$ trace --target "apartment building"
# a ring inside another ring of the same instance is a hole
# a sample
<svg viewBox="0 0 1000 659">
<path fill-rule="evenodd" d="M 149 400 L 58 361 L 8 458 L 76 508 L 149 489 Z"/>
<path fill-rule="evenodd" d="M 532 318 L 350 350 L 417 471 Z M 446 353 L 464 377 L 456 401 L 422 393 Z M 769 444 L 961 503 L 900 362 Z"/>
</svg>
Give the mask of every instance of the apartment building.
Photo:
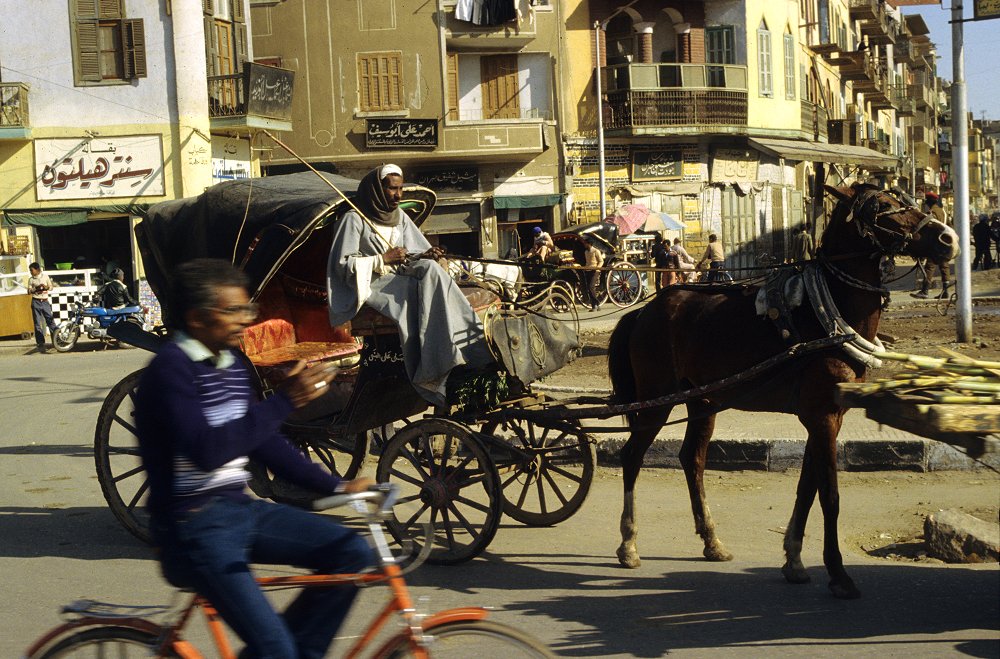
<svg viewBox="0 0 1000 659">
<path fill-rule="evenodd" d="M 291 106 L 296 129 L 282 138 L 300 158 L 319 168 L 359 179 L 371 168 L 390 161 L 402 166 L 406 180 L 432 187 L 439 195 L 437 209 L 421 228 L 431 241 L 461 255 L 508 256 L 529 238 L 531 227 L 559 228 L 565 211 L 557 123 L 563 23 L 561 4 L 551 0 L 510 0 L 504 15 L 489 19 L 468 13 L 454 0 L 359 0 L 350 4 L 333 0 L 290 0 L 267 7 L 254 7 L 252 39 L 257 59 L 295 70 L 298 93 Z M 264 167 L 269 174 L 305 169 L 296 156 L 277 148 L 271 151 Z"/>
<path fill-rule="evenodd" d="M 153 203 L 197 194 L 215 182 L 254 174 L 259 169 L 250 146 L 251 133 L 262 128 L 290 130 L 291 73 L 267 67 L 248 67 L 253 54 L 247 37 L 249 0 L 174 0 L 164 3 L 141 0 L 41 0 L 5 4 L 5 23 L 19 28 L 5 30 L 0 45 L 0 208 L 3 226 L 3 267 L 6 272 L 26 272 L 29 261 L 38 260 L 46 270 L 73 266 L 71 278 L 91 283 L 91 274 L 112 262 L 124 268 L 130 282 L 141 284 L 142 268 L 132 233 L 140 212 Z M 7 293 L 20 295 L 16 278 L 5 278 Z M 86 294 L 93 286 L 68 286 L 61 290 Z"/>
</svg>

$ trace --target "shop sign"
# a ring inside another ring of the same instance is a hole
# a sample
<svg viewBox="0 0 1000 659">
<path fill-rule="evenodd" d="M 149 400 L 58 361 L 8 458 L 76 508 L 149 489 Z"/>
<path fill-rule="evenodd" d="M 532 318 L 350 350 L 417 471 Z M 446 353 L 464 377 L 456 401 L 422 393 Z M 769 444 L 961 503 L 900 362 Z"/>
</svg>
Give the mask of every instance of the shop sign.
<svg viewBox="0 0 1000 659">
<path fill-rule="evenodd" d="M 365 138 L 367 147 L 436 147 L 438 143 L 438 123 L 436 119 L 366 119 L 366 133 Z"/>
<path fill-rule="evenodd" d="M 249 140 L 236 138 L 221 138 L 213 135 L 212 148 L 212 175 L 214 183 L 240 179 L 247 179 L 251 177 L 251 160 Z"/>
<path fill-rule="evenodd" d="M 253 63 L 249 63 L 248 79 L 249 95 L 247 110 L 247 115 L 252 115 L 290 121 L 292 117 L 291 107 L 294 77 L 294 72 L 290 70 Z"/>
<path fill-rule="evenodd" d="M 683 160 L 680 150 L 633 150 L 632 155 L 632 168 L 631 177 L 632 181 L 678 180 L 683 177 Z"/>
<path fill-rule="evenodd" d="M 748 181 L 756 181 L 758 177 L 758 155 L 756 151 L 743 149 L 720 149 L 714 150 L 711 174 L 711 182 Z"/>
<path fill-rule="evenodd" d="M 164 196 L 162 135 L 153 134 L 125 137 L 88 137 L 64 139 L 34 139 L 36 194 L 38 201 L 156 196 Z"/>
<path fill-rule="evenodd" d="M 981 20 L 995 18 L 1000 18 L 1000 0 L 975 0 L 974 5 L 974 16 L 976 20 Z"/>
<path fill-rule="evenodd" d="M 447 189 L 466 191 L 479 191 L 478 168 L 474 167 L 451 167 L 451 168 L 420 171 L 413 174 L 413 183 L 436 190 Z"/>
</svg>

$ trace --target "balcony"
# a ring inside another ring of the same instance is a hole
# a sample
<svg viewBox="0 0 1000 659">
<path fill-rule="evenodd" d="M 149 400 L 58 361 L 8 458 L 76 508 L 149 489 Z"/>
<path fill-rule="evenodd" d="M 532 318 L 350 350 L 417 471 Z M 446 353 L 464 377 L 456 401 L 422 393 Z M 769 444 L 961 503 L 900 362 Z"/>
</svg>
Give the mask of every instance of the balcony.
<svg viewBox="0 0 1000 659">
<path fill-rule="evenodd" d="M 602 67 L 602 82 L 608 98 L 605 110 L 605 129 L 621 136 L 648 134 L 744 133 L 747 126 L 747 66 L 700 64 L 627 64 Z"/>
<path fill-rule="evenodd" d="M 839 67 L 841 78 L 846 81 L 854 82 L 857 91 L 858 84 L 869 85 L 880 77 L 879 69 L 880 63 L 867 52 L 855 52 L 846 54 L 839 59 L 830 63 Z"/>
<path fill-rule="evenodd" d="M 811 136 L 814 141 L 827 141 L 828 133 L 828 114 L 826 109 L 814 103 L 807 101 L 801 101 L 801 130 Z"/>
<path fill-rule="evenodd" d="M 209 109 L 211 130 L 245 133 L 255 129 L 268 129 L 282 131 L 292 131 L 291 106 L 294 78 L 294 71 L 253 63 L 245 63 L 243 73 L 208 77 Z"/>
<path fill-rule="evenodd" d="M 833 120 L 828 120 L 828 142 L 831 144 L 840 144 L 845 145 L 860 146 L 859 136 L 861 132 L 860 127 L 860 123 L 852 119 L 837 119 Z"/>
<path fill-rule="evenodd" d="M 29 87 L 23 83 L 0 83 L 0 140 L 25 140 L 30 139 L 31 135 L 29 116 Z"/>
<path fill-rule="evenodd" d="M 891 144 L 887 138 L 882 138 L 878 139 L 865 139 L 861 140 L 861 146 L 874 150 L 887 155 L 894 155 L 893 153 Z"/>
<path fill-rule="evenodd" d="M 547 26 L 538 24 L 550 15 L 532 11 L 527 0 L 516 0 L 516 6 L 525 20 L 494 26 L 478 26 L 473 23 L 455 19 L 455 2 L 446 2 L 442 5 L 443 11 L 442 19 L 447 47 L 451 50 L 474 49 L 521 48 L 533 42 L 538 36 L 538 30 L 541 26 L 544 34 Z M 535 20 L 527 20 L 528 15 L 533 15 Z"/>
<path fill-rule="evenodd" d="M 916 100 L 910 97 L 908 91 L 908 86 L 901 84 L 891 85 L 889 92 L 889 98 L 892 105 L 896 110 L 898 116 L 914 116 L 916 109 Z"/>
<path fill-rule="evenodd" d="M 898 22 L 890 18 L 878 0 L 850 0 L 849 9 L 851 18 L 859 20 L 862 35 L 867 38 L 869 45 L 896 43 L 897 38 L 901 37 L 901 27 Z"/>
<path fill-rule="evenodd" d="M 921 82 L 912 83 L 907 86 L 907 96 L 913 100 L 916 108 L 923 110 L 934 108 L 933 93 Z"/>
</svg>

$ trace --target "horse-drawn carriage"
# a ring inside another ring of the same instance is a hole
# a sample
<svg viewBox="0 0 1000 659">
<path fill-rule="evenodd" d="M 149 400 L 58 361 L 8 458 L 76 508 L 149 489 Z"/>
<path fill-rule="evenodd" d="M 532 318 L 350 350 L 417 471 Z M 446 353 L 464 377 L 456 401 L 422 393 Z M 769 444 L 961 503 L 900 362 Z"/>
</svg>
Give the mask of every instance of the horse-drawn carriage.
<svg viewBox="0 0 1000 659">
<path fill-rule="evenodd" d="M 564 365 L 579 349 L 575 329 L 560 322 L 504 307 L 493 293 L 474 286 L 464 292 L 481 316 L 497 363 L 492 367 L 448 381 L 448 405 L 430 408 L 406 376 L 396 322 L 364 309 L 349 323 L 333 328 L 328 323 L 326 269 L 335 221 L 348 205 L 333 185 L 349 197 L 357 191 L 357 181 L 308 173 L 222 183 L 196 197 L 154 205 L 135 230 L 149 281 L 169 321 L 171 309 L 168 293 L 171 270 L 180 263 L 198 257 L 225 258 L 248 274 L 250 298 L 260 307 L 260 319 L 245 332 L 240 355 L 250 364 L 259 397 L 267 396 L 293 361 L 340 369 L 329 394 L 294 414 L 282 428 L 293 443 L 313 459 L 346 479 L 357 475 L 372 452 L 378 455 L 376 479 L 400 484 L 403 492 L 390 528 L 400 543 L 429 522 L 436 528 L 431 560 L 451 564 L 475 557 L 491 542 L 503 512 L 525 524 L 548 525 L 562 521 L 579 509 L 587 495 L 596 459 L 594 445 L 575 423 L 521 424 L 505 420 L 497 411 L 541 400 L 530 388 L 531 381 Z M 131 406 L 142 371 L 127 375 L 107 396 L 99 416 L 95 437 L 95 457 L 99 481 L 113 513 L 135 536 L 148 541 L 148 521 L 142 506 L 146 492 L 146 476 L 139 459 Z M 293 503 L 303 502 L 310 496 L 251 463 L 251 487 L 257 495 Z M 418 226 L 430 214 L 436 199 L 432 190 L 408 185 L 401 205 Z M 155 351 L 166 337 L 132 328 L 119 339 Z"/>
<path fill-rule="evenodd" d="M 644 290 L 643 279 L 636 267 L 624 259 L 620 250 L 618 226 L 608 222 L 599 222 L 572 227 L 551 237 L 556 248 L 545 264 L 537 260 L 522 260 L 522 270 L 528 296 L 534 294 L 535 287 L 562 283 L 562 288 L 570 290 L 576 303 L 587 305 L 591 302 L 588 290 L 591 271 L 583 269 L 586 264 L 586 252 L 589 245 L 594 245 L 604 255 L 604 265 L 600 273 L 597 287 L 599 303 L 610 302 L 621 308 L 633 305 L 642 298 Z"/>
</svg>

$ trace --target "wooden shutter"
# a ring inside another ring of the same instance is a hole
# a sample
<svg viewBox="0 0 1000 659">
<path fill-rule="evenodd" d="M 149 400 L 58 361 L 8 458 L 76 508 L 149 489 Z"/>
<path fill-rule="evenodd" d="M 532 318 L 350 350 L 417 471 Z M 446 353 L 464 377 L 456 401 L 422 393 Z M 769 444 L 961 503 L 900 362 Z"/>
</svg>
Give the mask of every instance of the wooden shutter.
<svg viewBox="0 0 1000 659">
<path fill-rule="evenodd" d="M 203 14 L 209 16 L 214 16 L 214 0 L 202 0 Z"/>
<path fill-rule="evenodd" d="M 81 81 L 98 82 L 102 80 L 100 65 L 98 26 L 97 22 L 77 22 L 76 27 L 76 37 L 77 59 Z"/>
<path fill-rule="evenodd" d="M 358 78 L 359 110 L 364 111 L 381 111 L 402 109 L 402 79 L 401 52 L 384 52 L 358 55 Z"/>
<path fill-rule="evenodd" d="M 122 21 L 122 28 L 124 79 L 132 79 L 146 77 L 147 71 L 143 19 L 130 19 Z"/>
<path fill-rule="evenodd" d="M 483 119 L 499 119 L 520 118 L 518 72 L 517 54 L 506 55 L 481 56 L 481 80 L 483 96 Z"/>
<path fill-rule="evenodd" d="M 206 68 L 208 76 L 213 76 L 220 75 L 218 68 L 218 50 L 217 37 L 214 19 L 210 16 L 204 16 L 204 22 L 205 45 L 206 51 Z"/>
<path fill-rule="evenodd" d="M 460 118 L 459 111 L 459 96 L 458 53 L 451 52 L 446 55 L 447 101 L 447 118 L 450 120 L 457 120 Z"/>
<path fill-rule="evenodd" d="M 122 0 L 98 0 L 98 9 L 99 13 L 98 18 L 103 20 L 118 19 L 122 19 L 124 16 Z"/>
<path fill-rule="evenodd" d="M 245 17 L 244 4 L 243 0 L 231 0 L 231 5 L 232 9 L 231 14 L 233 21 L 243 23 L 245 22 Z"/>
<path fill-rule="evenodd" d="M 73 9 L 74 7 L 74 18 L 78 20 L 94 20 L 98 18 L 98 7 L 97 0 L 74 0 Z"/>
<path fill-rule="evenodd" d="M 247 29 L 245 23 L 236 23 L 233 25 L 234 29 L 235 54 L 236 58 L 235 67 L 235 72 L 243 72 L 246 62 L 248 58 L 247 53 Z"/>
</svg>

